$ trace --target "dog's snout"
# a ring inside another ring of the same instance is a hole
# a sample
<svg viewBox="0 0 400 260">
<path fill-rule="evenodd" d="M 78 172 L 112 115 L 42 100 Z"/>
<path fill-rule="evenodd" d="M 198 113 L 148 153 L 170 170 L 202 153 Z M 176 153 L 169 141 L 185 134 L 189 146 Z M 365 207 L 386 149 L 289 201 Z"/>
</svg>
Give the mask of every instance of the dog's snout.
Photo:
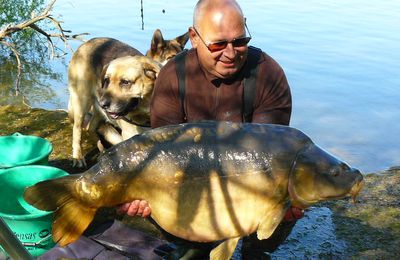
<svg viewBox="0 0 400 260">
<path fill-rule="evenodd" d="M 131 99 L 130 99 L 128 107 L 132 108 L 130 109 L 134 109 L 138 106 L 139 102 L 139 98 L 133 98 Z"/>
<path fill-rule="evenodd" d="M 102 98 L 99 102 L 101 107 L 104 109 L 108 109 L 110 107 L 111 103 L 109 99 Z"/>
</svg>

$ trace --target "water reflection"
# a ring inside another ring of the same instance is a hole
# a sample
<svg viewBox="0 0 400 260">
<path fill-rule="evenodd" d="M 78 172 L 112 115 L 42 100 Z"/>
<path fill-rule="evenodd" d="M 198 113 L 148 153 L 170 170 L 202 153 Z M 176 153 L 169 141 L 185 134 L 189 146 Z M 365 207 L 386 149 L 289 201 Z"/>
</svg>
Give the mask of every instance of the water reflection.
<svg viewBox="0 0 400 260">
<path fill-rule="evenodd" d="M 251 1 L 238 0 L 247 18 L 249 28 L 253 34 L 252 44 L 263 49 L 282 65 L 288 78 L 293 97 L 293 112 L 291 125 L 302 130 L 331 152 L 366 172 L 378 171 L 400 164 L 400 139 L 397 135 L 400 131 L 400 107 L 397 103 L 400 98 L 400 62 L 400 32 L 398 11 L 400 7 L 400 1 L 392 0 L 385 1 L 373 0 L 366 2 L 361 0 L 295 1 L 263 1 L 259 0 Z M 94 37 L 112 37 L 129 44 L 144 53 L 149 49 L 151 37 L 155 29 L 159 28 L 167 39 L 180 35 L 192 24 L 192 13 L 196 0 L 186 1 L 143 1 L 143 21 L 141 15 L 141 1 L 123 0 L 115 4 L 101 0 L 57 0 L 53 11 L 55 15 L 61 14 L 66 27 L 74 32 L 89 32 L 87 39 Z M 28 77 L 36 79 L 37 83 L 46 87 L 33 87 L 28 84 L 36 84 L 33 80 L 21 85 L 29 92 L 32 105 L 48 109 L 66 108 L 68 99 L 66 68 L 64 64 L 45 60 L 51 72 L 61 75 L 61 80 L 55 80 L 50 76 L 39 74 Z M 9 79 L 7 91 L 0 79 L 0 91 L 5 93 L 12 91 L 12 77 L 8 74 L 13 73 L 9 67 L 3 65 L 0 77 Z M 10 52 L 1 52 L 2 58 L 10 59 Z M 81 42 L 70 42 L 75 50 Z M 15 1 L 3 0 L 12 6 Z M 66 62 L 71 59 L 67 55 Z"/>
<path fill-rule="evenodd" d="M 4 45 L 0 44 L 0 69 L 2 72 L 0 75 L 0 105 L 13 104 L 20 104 L 24 102 L 30 105 L 43 103 L 49 101 L 56 105 L 59 103 L 55 98 L 56 94 L 52 88 L 51 81 L 59 81 L 63 78 L 63 74 L 54 70 L 51 64 L 49 50 L 46 39 L 41 35 L 32 29 L 27 29 L 15 33 L 3 40 L 14 45 L 20 56 L 21 64 L 21 75 L 19 85 L 20 95 L 16 95 L 17 90 L 16 83 L 18 72 L 18 65 L 16 57 L 12 50 Z M 4 0 L 1 6 L 0 24 L 4 26 L 7 24 L 16 24 L 30 19 L 32 14 L 39 14 L 46 6 L 44 0 L 22 1 L 16 1 Z M 42 29 L 47 30 L 52 27 L 45 21 L 40 21 L 38 24 Z M 65 65 L 65 61 L 60 63 Z"/>
</svg>

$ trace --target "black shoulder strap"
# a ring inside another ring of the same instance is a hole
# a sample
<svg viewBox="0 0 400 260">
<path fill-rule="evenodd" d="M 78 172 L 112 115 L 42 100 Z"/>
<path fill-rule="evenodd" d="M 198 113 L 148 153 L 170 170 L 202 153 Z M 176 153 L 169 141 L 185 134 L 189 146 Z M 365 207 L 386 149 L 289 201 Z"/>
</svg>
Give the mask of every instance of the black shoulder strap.
<svg viewBox="0 0 400 260">
<path fill-rule="evenodd" d="M 243 122 L 251 122 L 252 118 L 253 110 L 253 106 L 256 90 L 256 78 L 258 70 L 258 62 L 260 58 L 262 51 L 258 48 L 251 46 L 249 46 L 248 60 L 247 60 L 250 71 L 249 75 L 245 75 L 244 81 L 243 104 Z M 186 85 L 185 82 L 185 58 L 188 50 L 185 50 L 175 56 L 176 70 L 178 81 L 178 90 L 181 103 L 181 110 L 184 114 L 184 118 L 186 122 L 186 115 L 184 106 L 185 92 Z"/>
<path fill-rule="evenodd" d="M 258 70 L 258 64 L 260 57 L 262 53 L 261 49 L 249 45 L 247 65 L 250 69 L 249 75 L 245 75 L 244 81 L 243 98 L 243 122 L 252 122 L 253 108 L 256 90 L 256 81 Z"/>
<path fill-rule="evenodd" d="M 181 111 L 182 111 L 184 115 L 184 119 L 186 122 L 186 115 L 184 107 L 185 91 L 186 86 L 185 83 L 185 59 L 187 52 L 187 50 L 185 49 L 177 55 L 174 58 L 176 66 L 176 70 L 178 81 L 178 90 L 181 103 Z"/>
</svg>

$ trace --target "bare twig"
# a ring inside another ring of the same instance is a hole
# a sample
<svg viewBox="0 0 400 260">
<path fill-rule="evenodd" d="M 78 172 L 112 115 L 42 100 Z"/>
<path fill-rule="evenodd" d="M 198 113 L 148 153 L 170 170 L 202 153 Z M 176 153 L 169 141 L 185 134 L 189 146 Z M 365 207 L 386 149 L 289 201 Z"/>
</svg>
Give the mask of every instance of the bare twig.
<svg viewBox="0 0 400 260">
<path fill-rule="evenodd" d="M 2 39 L 14 33 L 25 29 L 36 23 L 49 17 L 50 15 L 50 11 L 52 8 L 56 0 L 53 0 L 45 9 L 42 13 L 16 25 L 9 24 L 5 26 L 1 31 L 0 29 L 0 39 Z"/>
<path fill-rule="evenodd" d="M 55 46 L 51 38 L 56 38 L 61 39 L 64 43 L 65 47 L 72 51 L 72 49 L 68 43 L 68 39 L 72 39 L 83 40 L 79 37 L 88 33 L 86 33 L 71 35 L 65 34 L 70 32 L 63 29 L 61 25 L 61 22 L 51 16 L 50 11 L 51 11 L 56 0 L 52 0 L 44 10 L 38 15 L 34 15 L 31 19 L 27 20 L 15 25 L 9 24 L 3 27 L 0 31 L 0 43 L 6 46 L 11 49 L 15 56 L 17 60 L 18 66 L 18 73 L 16 81 L 16 92 L 17 96 L 20 93 L 19 88 L 20 79 L 22 70 L 20 55 L 16 47 L 12 44 L 4 40 L 6 37 L 10 37 L 13 33 L 27 29 L 32 29 L 42 35 L 46 38 L 50 48 L 51 52 L 51 58 L 55 58 Z M 58 33 L 49 33 L 39 27 L 36 23 L 42 20 L 48 20 L 52 22 L 56 29 L 57 29 Z"/>
</svg>

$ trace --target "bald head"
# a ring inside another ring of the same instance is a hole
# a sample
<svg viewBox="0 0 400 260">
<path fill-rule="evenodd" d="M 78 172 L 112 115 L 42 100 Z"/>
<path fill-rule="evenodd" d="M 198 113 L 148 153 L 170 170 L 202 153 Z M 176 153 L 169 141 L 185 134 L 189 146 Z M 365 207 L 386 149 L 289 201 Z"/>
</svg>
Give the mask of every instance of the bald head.
<svg viewBox="0 0 400 260">
<path fill-rule="evenodd" d="M 232 14 L 234 13 L 243 19 L 243 14 L 241 9 L 238 3 L 234 0 L 199 0 L 195 7 L 194 11 L 193 20 L 193 24 L 195 28 L 201 27 L 200 23 L 209 15 L 212 16 L 222 16 L 225 14 Z M 215 18 L 218 19 L 218 17 Z"/>
<path fill-rule="evenodd" d="M 213 75 L 219 78 L 229 78 L 234 76 L 243 66 L 246 60 L 248 51 L 247 42 L 244 44 L 234 44 L 233 40 L 246 37 L 245 22 L 241 8 L 235 0 L 200 0 L 195 7 L 193 21 L 193 27 L 189 28 L 190 39 L 193 47 L 196 50 L 199 62 L 204 69 Z M 217 46 L 217 49 L 209 47 L 211 46 Z M 218 49 L 218 45 L 223 47 Z"/>
</svg>

